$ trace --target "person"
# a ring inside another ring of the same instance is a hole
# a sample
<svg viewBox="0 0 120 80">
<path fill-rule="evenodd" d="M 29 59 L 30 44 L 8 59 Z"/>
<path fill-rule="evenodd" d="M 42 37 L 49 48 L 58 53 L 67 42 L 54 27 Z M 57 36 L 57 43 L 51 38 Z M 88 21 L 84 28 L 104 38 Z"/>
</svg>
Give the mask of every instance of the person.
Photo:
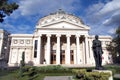
<svg viewBox="0 0 120 80">
<path fill-rule="evenodd" d="M 43 63 L 44 64 L 46 64 L 46 60 L 44 58 Z"/>
<path fill-rule="evenodd" d="M 103 69 L 102 64 L 102 57 L 103 51 L 102 50 L 101 41 L 97 39 L 99 39 L 99 36 L 97 35 L 95 35 L 95 40 L 93 40 L 93 46 L 92 44 L 93 51 L 95 62 L 96 65 L 94 66 L 96 66 L 95 69 L 100 70 L 102 70 Z"/>
</svg>

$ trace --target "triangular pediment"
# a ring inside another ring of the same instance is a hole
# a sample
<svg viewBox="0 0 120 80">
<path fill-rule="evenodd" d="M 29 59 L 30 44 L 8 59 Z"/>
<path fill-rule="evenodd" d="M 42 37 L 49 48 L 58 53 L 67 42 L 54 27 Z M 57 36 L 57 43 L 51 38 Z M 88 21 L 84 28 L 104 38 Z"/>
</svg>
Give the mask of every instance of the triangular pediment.
<svg viewBox="0 0 120 80">
<path fill-rule="evenodd" d="M 48 28 L 53 29 L 51 28 L 56 29 L 89 29 L 89 27 L 85 25 L 81 24 L 78 24 L 66 21 L 58 21 L 60 22 L 48 23 L 47 25 L 47 23 L 43 25 L 41 25 L 41 28 Z M 37 26 L 38 28 L 40 27 L 38 26 Z"/>
</svg>

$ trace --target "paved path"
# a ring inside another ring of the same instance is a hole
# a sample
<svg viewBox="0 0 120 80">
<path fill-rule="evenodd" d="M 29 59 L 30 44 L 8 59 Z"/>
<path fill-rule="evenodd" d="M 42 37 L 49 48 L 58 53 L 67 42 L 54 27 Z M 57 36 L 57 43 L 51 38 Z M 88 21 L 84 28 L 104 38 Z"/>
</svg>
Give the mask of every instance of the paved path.
<svg viewBox="0 0 120 80">
<path fill-rule="evenodd" d="M 47 76 L 43 79 L 46 80 L 72 80 L 72 76 Z"/>
<path fill-rule="evenodd" d="M 114 76 L 115 78 L 119 78 L 120 80 L 120 74 L 115 74 Z"/>
</svg>

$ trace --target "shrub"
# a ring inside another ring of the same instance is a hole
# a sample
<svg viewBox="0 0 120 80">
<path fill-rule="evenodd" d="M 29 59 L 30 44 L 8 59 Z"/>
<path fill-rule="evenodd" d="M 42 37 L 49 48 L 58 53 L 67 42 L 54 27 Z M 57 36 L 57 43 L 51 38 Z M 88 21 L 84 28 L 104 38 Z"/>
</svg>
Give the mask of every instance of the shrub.
<svg viewBox="0 0 120 80">
<path fill-rule="evenodd" d="M 70 69 L 63 67 L 59 65 L 55 66 L 57 65 L 48 65 L 50 66 L 46 66 L 38 67 L 38 71 L 41 72 L 45 72 L 43 73 L 48 72 L 46 73 L 53 72 L 60 72 L 58 73 L 63 72 L 70 72 Z"/>
<path fill-rule="evenodd" d="M 110 73 L 98 72 L 88 72 L 84 69 L 73 69 L 72 72 L 76 74 L 76 78 L 78 79 L 85 80 L 108 80 L 109 76 L 110 78 Z"/>
</svg>

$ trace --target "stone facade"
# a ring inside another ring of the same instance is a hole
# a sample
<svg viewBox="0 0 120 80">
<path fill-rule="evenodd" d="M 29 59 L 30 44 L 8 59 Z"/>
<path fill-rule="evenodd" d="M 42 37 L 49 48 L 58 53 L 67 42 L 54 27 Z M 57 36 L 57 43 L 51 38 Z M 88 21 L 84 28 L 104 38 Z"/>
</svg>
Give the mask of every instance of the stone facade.
<svg viewBox="0 0 120 80">
<path fill-rule="evenodd" d="M 51 64 L 59 64 L 80 65 L 84 64 L 85 65 L 89 64 L 91 65 L 95 64 L 93 56 L 92 48 L 92 40 L 94 39 L 94 35 L 92 36 L 88 33 L 90 29 L 90 27 L 84 24 L 81 19 L 71 14 L 65 13 L 64 11 L 60 10 L 56 12 L 44 17 L 39 20 L 36 26 L 35 32 L 32 34 L 12 34 L 10 35 L 11 39 L 10 53 L 9 58 L 9 66 L 19 66 L 22 54 L 22 52 L 25 52 L 25 60 L 26 64 L 31 64 L 37 66 L 46 64 L 50 65 Z M 109 36 L 100 36 L 100 40 L 102 41 L 103 53 L 104 51 L 103 58 L 103 64 L 106 64 L 110 62 L 108 58 L 109 54 L 109 53 L 106 49 L 106 44 L 108 44 L 110 43 L 112 38 Z"/>
</svg>

